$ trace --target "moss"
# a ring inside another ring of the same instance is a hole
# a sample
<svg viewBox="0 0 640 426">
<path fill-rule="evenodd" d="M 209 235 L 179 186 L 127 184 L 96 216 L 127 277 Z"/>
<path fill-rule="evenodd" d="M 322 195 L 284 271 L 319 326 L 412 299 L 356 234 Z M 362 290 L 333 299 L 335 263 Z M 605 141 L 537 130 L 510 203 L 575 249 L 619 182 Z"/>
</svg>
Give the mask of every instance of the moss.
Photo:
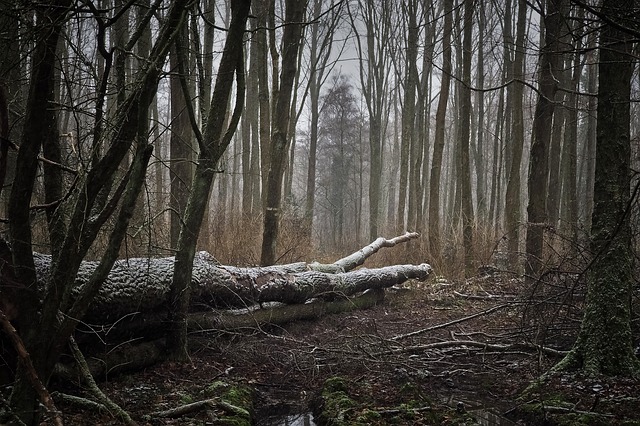
<svg viewBox="0 0 640 426">
<path fill-rule="evenodd" d="M 179 395 L 179 400 L 181 404 L 189 404 L 194 402 L 195 400 L 193 396 L 187 393 L 185 393 L 181 392 Z"/>
<path fill-rule="evenodd" d="M 239 384 L 232 384 L 221 381 L 215 381 L 205 388 L 202 392 L 203 396 L 207 398 L 217 398 L 225 412 L 224 416 L 220 418 L 217 424 L 233 426 L 248 426 L 252 425 L 253 397 L 252 389 L 247 386 Z"/>
<path fill-rule="evenodd" d="M 319 417 L 322 424 L 335 426 L 350 425 L 355 423 L 349 420 L 349 414 L 356 406 L 356 402 L 349 396 L 348 392 L 350 384 L 344 379 L 340 377 L 333 377 L 326 380 L 323 387 L 321 398 L 321 402 L 322 410 Z"/>
<path fill-rule="evenodd" d="M 366 423 L 379 420 L 382 418 L 381 414 L 375 411 L 368 409 L 364 409 L 357 418 L 356 421 Z"/>
</svg>

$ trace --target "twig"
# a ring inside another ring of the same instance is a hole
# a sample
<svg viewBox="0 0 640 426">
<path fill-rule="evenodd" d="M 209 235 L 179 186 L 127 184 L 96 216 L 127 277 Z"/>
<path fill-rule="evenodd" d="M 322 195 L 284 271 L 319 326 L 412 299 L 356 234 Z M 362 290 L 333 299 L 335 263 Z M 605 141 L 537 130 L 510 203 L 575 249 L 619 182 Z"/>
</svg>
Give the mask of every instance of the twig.
<svg viewBox="0 0 640 426">
<path fill-rule="evenodd" d="M 486 296 L 473 295 L 461 293 L 457 291 L 453 291 L 454 295 L 467 299 L 476 300 L 484 300 L 507 299 L 513 299 L 517 297 L 518 296 L 512 295 L 497 295 L 489 294 Z"/>
<path fill-rule="evenodd" d="M 198 401 L 163 411 L 153 413 L 152 415 L 157 417 L 176 418 L 202 410 L 218 407 L 221 408 L 230 413 L 248 417 L 249 413 L 244 409 L 217 398 L 209 399 Z"/>
<path fill-rule="evenodd" d="M 445 323 L 408 333 L 400 335 L 395 336 L 389 339 L 395 341 L 415 336 L 439 329 L 444 328 L 466 321 L 473 319 L 480 316 L 487 315 L 494 312 L 505 308 L 511 305 L 509 304 L 501 304 L 477 313 Z"/>
<path fill-rule="evenodd" d="M 411 412 L 415 413 L 433 410 L 431 406 L 426 406 L 424 407 L 415 408 L 399 409 L 376 410 L 375 411 L 375 412 L 381 415 L 395 415 L 407 412 Z"/>
<path fill-rule="evenodd" d="M 543 411 L 546 411 L 552 413 L 574 413 L 580 415 L 596 416 L 600 417 L 611 418 L 615 417 L 613 414 L 599 413 L 591 411 L 578 410 L 574 408 L 555 406 L 543 405 L 541 407 Z"/>
<path fill-rule="evenodd" d="M 19 357 L 22 364 L 26 370 L 27 377 L 39 397 L 41 402 L 46 408 L 48 413 L 53 417 L 53 421 L 56 426 L 63 426 L 62 419 L 48 391 L 39 378 L 23 341 L 3 311 L 0 309 L 0 321 L 3 329 L 10 339 Z"/>
<path fill-rule="evenodd" d="M 419 352 L 434 349 L 439 349 L 451 347 L 460 347 L 464 346 L 503 352 L 513 350 L 524 349 L 540 351 L 549 355 L 558 356 L 565 356 L 568 352 L 542 346 L 526 343 L 502 344 L 495 344 L 468 340 L 460 341 L 454 340 L 452 341 L 444 341 L 426 344 L 393 349 L 377 353 L 376 356 L 383 355 L 387 355 L 410 352 Z"/>
</svg>

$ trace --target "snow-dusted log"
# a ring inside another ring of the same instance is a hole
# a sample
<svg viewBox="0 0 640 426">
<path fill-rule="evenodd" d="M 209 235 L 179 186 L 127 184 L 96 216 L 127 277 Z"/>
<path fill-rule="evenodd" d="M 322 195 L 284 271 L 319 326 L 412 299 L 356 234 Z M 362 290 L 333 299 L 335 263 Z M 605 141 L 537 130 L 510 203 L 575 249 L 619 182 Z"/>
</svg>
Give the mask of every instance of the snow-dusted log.
<svg viewBox="0 0 640 426">
<path fill-rule="evenodd" d="M 194 259 L 192 287 L 192 311 L 201 311 L 213 308 L 244 307 L 272 301 L 293 304 L 303 303 L 312 298 L 329 300 L 339 295 L 352 295 L 370 289 L 386 288 L 412 279 L 425 280 L 431 272 L 430 265 L 398 265 L 375 269 L 362 269 L 351 271 L 382 247 L 390 247 L 418 236 L 414 233 L 407 233 L 390 240 L 380 238 L 361 250 L 330 265 L 298 263 L 268 267 L 242 268 L 221 265 L 208 252 L 199 252 Z M 95 324 L 106 324 L 113 323 L 132 313 L 162 315 L 166 308 L 173 270 L 174 257 L 160 258 L 131 258 L 117 261 L 91 305 L 85 321 Z M 35 253 L 34 258 L 39 281 L 47 283 L 51 264 L 51 256 Z M 76 281 L 78 289 L 87 282 L 98 263 L 88 261 L 82 263 Z"/>
<path fill-rule="evenodd" d="M 349 296 L 370 289 L 380 289 L 403 283 L 410 279 L 416 279 L 422 281 L 428 278 L 433 269 L 427 264 L 419 265 L 398 265 L 375 269 L 361 269 L 350 272 L 332 274 L 313 271 L 299 273 L 272 279 L 259 288 L 258 302 L 275 301 L 292 304 L 297 303 L 302 303 L 311 298 L 316 297 L 327 299 L 335 298 L 337 296 Z"/>
</svg>

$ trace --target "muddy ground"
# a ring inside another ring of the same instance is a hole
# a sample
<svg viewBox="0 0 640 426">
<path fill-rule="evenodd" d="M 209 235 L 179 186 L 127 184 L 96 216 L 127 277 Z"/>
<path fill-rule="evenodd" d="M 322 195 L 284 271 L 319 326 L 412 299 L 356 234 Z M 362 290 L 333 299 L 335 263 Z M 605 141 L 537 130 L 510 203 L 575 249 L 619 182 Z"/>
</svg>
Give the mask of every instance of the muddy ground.
<svg viewBox="0 0 640 426">
<path fill-rule="evenodd" d="M 385 302 L 371 309 L 327 316 L 318 321 L 299 322 L 282 327 L 245 329 L 233 334 L 194 334 L 190 364 L 163 363 L 141 372 L 107 379 L 100 387 L 140 425 L 249 424 L 247 417 L 234 412 L 233 407 L 248 408 L 252 425 L 303 425 L 310 424 L 361 425 L 479 424 L 490 425 L 529 424 L 640 425 L 640 381 L 631 379 L 584 378 L 572 373 L 554 377 L 524 394 L 525 389 L 558 361 L 571 344 L 580 321 L 580 299 L 560 290 L 557 295 L 524 295 L 522 282 L 507 275 L 491 273 L 458 283 L 435 279 L 422 283 L 413 282 L 387 291 Z M 123 424 L 107 411 L 80 408 L 74 404 L 59 401 L 66 425 Z M 212 403 L 171 419 L 160 412 L 205 400 L 225 401 L 228 405 Z M 546 300 L 547 304 L 535 304 L 534 300 Z"/>
</svg>

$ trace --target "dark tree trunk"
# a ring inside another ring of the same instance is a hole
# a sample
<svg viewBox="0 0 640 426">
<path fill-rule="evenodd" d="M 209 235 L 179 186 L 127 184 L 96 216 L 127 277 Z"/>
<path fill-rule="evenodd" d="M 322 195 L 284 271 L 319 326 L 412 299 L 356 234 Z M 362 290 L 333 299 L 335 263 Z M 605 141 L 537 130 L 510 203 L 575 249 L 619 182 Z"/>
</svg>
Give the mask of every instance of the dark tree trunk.
<svg viewBox="0 0 640 426">
<path fill-rule="evenodd" d="M 286 20 L 289 24 L 285 27 L 283 35 L 283 63 L 281 80 L 274 112 L 274 126 L 271 140 L 269 169 L 266 188 L 266 205 L 264 219 L 261 259 L 261 265 L 273 265 L 276 261 L 276 252 L 281 212 L 284 168 L 287 160 L 289 122 L 292 118 L 290 114 L 291 110 L 291 101 L 297 66 L 298 50 L 301 42 L 302 26 L 302 20 L 306 6 L 306 1 L 288 0 L 286 4 Z"/>
<path fill-rule="evenodd" d="M 436 124 L 434 140 L 434 149 L 430 174 L 429 203 L 429 243 L 432 256 L 436 256 L 440 251 L 441 244 L 440 237 L 441 225 L 440 214 L 441 182 L 442 163 L 445 140 L 445 122 L 447 106 L 448 102 L 452 67 L 451 62 L 451 35 L 453 23 L 452 15 L 453 3 L 451 0 L 444 0 L 444 14 L 445 16 L 442 55 L 443 53 L 443 59 L 441 85 L 436 115 Z"/>
<path fill-rule="evenodd" d="M 167 329 L 167 346 L 171 357 L 175 359 L 184 359 L 188 358 L 186 331 L 186 313 L 190 302 L 193 265 L 197 241 L 213 182 L 215 169 L 231 140 L 239 121 L 244 99 L 244 73 L 243 36 L 250 7 L 250 0 L 233 2 L 232 16 L 213 94 L 205 131 L 203 135 L 197 135 L 200 146 L 200 153 L 186 208 L 184 222 L 181 226 L 169 299 L 169 325 Z M 228 105 L 233 86 L 234 74 L 238 79 L 235 109 L 225 132 L 226 108 L 219 107 Z"/>
<path fill-rule="evenodd" d="M 521 208 L 521 166 L 524 141 L 523 84 L 518 81 L 508 86 L 507 92 L 512 106 L 511 117 L 512 121 L 511 130 L 511 152 L 510 167 L 507 184 L 505 202 L 505 225 L 507 236 L 509 263 L 514 270 L 520 270 L 520 265 L 518 257 L 521 231 L 520 223 L 522 219 Z M 513 65 L 513 70 L 509 74 L 518 80 L 524 80 L 524 45 L 526 33 L 526 15 L 527 9 L 525 0 L 518 0 L 518 17 L 516 29 L 516 40 Z"/>
<path fill-rule="evenodd" d="M 579 369 L 591 375 L 601 374 L 633 376 L 640 370 L 640 364 L 633 351 L 630 325 L 633 258 L 629 218 L 630 188 L 630 114 L 631 78 L 634 66 L 631 37 L 614 24 L 604 22 L 600 38 L 600 51 L 597 121 L 596 166 L 594 192 L 594 207 L 592 219 L 591 245 L 595 258 L 588 274 L 587 304 L 578 338 L 572 350 L 556 369 Z M 634 1 L 604 0 L 601 13 L 614 23 L 626 19 L 619 14 L 632 9 Z"/>
<path fill-rule="evenodd" d="M 539 274 L 543 266 L 543 246 L 544 232 L 547 226 L 546 201 L 547 195 L 548 153 L 551 136 L 555 95 L 558 88 L 558 81 L 555 76 L 558 72 L 561 56 L 559 42 L 560 35 L 563 30 L 563 20 L 561 3 L 567 0 L 549 0 L 544 17 L 545 28 L 544 45 L 540 54 L 539 93 L 533 121 L 533 138 L 530 151 L 530 160 L 528 186 L 529 200 L 527 210 L 528 217 L 527 222 L 526 248 L 527 260 L 525 266 L 525 274 L 534 280 Z"/>
<path fill-rule="evenodd" d="M 185 5 L 183 1 L 174 2 L 168 12 L 144 71 L 138 77 L 122 108 L 115 114 L 110 141 L 102 158 L 97 150 L 91 167 L 77 190 L 68 223 L 58 225 L 65 226 L 64 240 L 53 248 L 54 255 L 46 293 L 38 297 L 32 249 L 29 213 L 38 153 L 42 137 L 41 118 L 51 106 L 51 88 L 55 82 L 53 71 L 57 42 L 70 2 L 57 1 L 37 11 L 46 15 L 38 29 L 43 32 L 34 52 L 30 96 L 25 119 L 25 131 L 16 167 L 22 178 L 14 185 L 10 199 L 9 213 L 14 272 L 21 285 L 16 291 L 18 315 L 16 321 L 36 371 L 46 386 L 54 365 L 103 278 L 109 271 L 117 255 L 136 201 L 150 154 L 145 138 L 139 138 L 138 159 L 103 204 L 100 195 L 106 193 L 120 164 L 127 154 L 140 128 L 140 120 L 148 120 L 146 113 L 156 89 L 162 65 L 175 29 L 180 25 Z M 74 280 L 81 262 L 104 224 L 116 211 L 120 201 L 121 207 L 110 235 L 106 252 L 82 291 L 72 298 Z M 19 368 L 10 401 L 12 410 L 27 424 L 38 424 L 38 413 L 35 396 L 24 370 Z M 96 128 L 94 135 L 100 138 L 101 105 L 99 101 L 96 110 Z M 104 37 L 98 42 L 104 54 Z M 100 26 L 105 23 L 98 18 Z"/>
</svg>

